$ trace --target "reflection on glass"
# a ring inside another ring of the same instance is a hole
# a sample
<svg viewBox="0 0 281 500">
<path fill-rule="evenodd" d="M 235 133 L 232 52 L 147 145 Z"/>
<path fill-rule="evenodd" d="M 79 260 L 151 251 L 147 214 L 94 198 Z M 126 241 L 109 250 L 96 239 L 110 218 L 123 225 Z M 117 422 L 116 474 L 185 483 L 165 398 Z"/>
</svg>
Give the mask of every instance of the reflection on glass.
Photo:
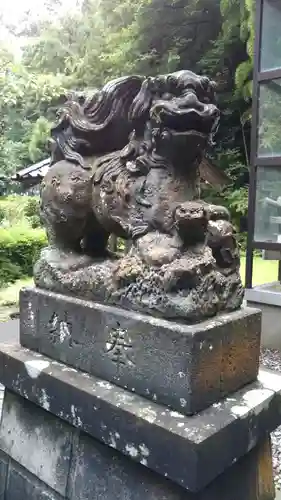
<svg viewBox="0 0 281 500">
<path fill-rule="evenodd" d="M 263 5 L 262 33 L 261 40 L 261 69 L 262 71 L 281 68 L 281 32 L 280 28 L 281 24 L 281 0 L 264 0 Z"/>
<path fill-rule="evenodd" d="M 258 242 L 268 242 L 281 243 L 281 166 L 279 167 L 257 167 L 256 199 L 255 216 L 255 223 L 254 240 Z"/>
<path fill-rule="evenodd" d="M 263 157 L 272 157 L 281 155 L 281 79 L 276 79 L 264 84 L 260 85 L 259 100 L 258 104 L 259 108 L 258 143 L 258 156 Z"/>
</svg>

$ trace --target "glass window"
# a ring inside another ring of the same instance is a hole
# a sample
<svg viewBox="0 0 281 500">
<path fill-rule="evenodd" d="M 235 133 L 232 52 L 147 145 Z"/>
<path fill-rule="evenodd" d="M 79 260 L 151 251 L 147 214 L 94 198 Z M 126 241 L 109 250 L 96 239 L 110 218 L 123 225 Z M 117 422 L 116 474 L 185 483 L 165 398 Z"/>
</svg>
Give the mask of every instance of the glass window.
<svg viewBox="0 0 281 500">
<path fill-rule="evenodd" d="M 281 67 L 281 32 L 280 28 L 281 24 L 281 0 L 264 0 L 263 5 L 262 33 L 261 40 L 261 71 L 276 69 Z"/>
<path fill-rule="evenodd" d="M 272 157 L 281 155 L 281 83 L 281 79 L 276 79 L 260 85 L 258 105 L 259 120 L 258 129 L 258 157 Z"/>
<path fill-rule="evenodd" d="M 255 219 L 255 225 L 254 240 L 258 242 L 268 242 L 281 243 L 281 167 L 257 167 L 256 186 L 256 196 Z"/>
</svg>

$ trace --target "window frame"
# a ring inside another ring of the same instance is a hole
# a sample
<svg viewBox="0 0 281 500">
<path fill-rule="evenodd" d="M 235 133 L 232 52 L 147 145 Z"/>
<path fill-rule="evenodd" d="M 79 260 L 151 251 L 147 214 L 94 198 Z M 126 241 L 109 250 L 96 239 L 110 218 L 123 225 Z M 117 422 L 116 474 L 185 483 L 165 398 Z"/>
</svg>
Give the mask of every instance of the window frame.
<svg viewBox="0 0 281 500">
<path fill-rule="evenodd" d="M 252 120 L 251 143 L 250 168 L 249 196 L 248 209 L 248 225 L 247 242 L 246 265 L 246 288 L 252 288 L 253 260 L 254 249 L 280 251 L 281 257 L 281 243 L 267 242 L 256 241 L 254 236 L 255 226 L 255 213 L 257 180 L 257 167 L 276 167 L 281 169 L 281 156 L 258 157 L 258 137 L 259 115 L 259 95 L 260 85 L 279 78 L 281 79 L 281 62 L 279 68 L 261 71 L 261 55 L 262 33 L 262 25 L 265 0 L 256 0 L 256 9 L 255 24 L 256 28 L 254 48 L 253 92 L 252 105 Z M 278 280 L 281 276 L 281 262 L 279 262 Z"/>
</svg>

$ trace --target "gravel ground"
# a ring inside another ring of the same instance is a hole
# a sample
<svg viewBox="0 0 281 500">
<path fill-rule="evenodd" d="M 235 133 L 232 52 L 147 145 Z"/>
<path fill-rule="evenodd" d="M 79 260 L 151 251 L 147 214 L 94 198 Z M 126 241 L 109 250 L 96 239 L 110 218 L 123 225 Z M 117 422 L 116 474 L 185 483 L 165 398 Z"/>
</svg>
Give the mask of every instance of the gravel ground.
<svg viewBox="0 0 281 500">
<path fill-rule="evenodd" d="M 281 490 L 281 426 L 271 434 L 272 443 L 273 465 L 275 477 L 275 484 L 277 490 Z M 267 349 L 263 349 L 261 353 L 261 362 L 266 368 L 281 372 L 281 352 L 279 351 Z"/>
</svg>

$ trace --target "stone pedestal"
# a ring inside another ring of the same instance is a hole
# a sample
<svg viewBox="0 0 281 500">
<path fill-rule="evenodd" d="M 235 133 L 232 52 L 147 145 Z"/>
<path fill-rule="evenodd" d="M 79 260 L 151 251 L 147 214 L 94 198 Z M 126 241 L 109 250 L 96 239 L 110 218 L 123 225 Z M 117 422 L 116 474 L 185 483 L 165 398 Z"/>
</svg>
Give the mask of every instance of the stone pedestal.
<svg viewBox="0 0 281 500">
<path fill-rule="evenodd" d="M 186 326 L 35 290 L 25 290 L 21 298 L 21 341 L 24 346 L 0 344 L 0 381 L 6 388 L 0 432 L 0 499 L 11 500 L 93 500 L 116 500 L 273 500 L 275 496 L 272 473 L 270 434 L 281 422 L 281 377 L 266 370 L 258 371 L 258 356 L 260 336 L 260 313 L 247 309 L 193 326 Z"/>
<path fill-rule="evenodd" d="M 235 312 L 222 315 L 195 325 L 186 325 L 124 310 L 118 308 L 67 297 L 36 288 L 22 290 L 20 300 L 20 341 L 23 346 L 36 351 L 81 370 L 99 377 L 154 401 L 168 406 L 187 415 L 197 413 L 228 394 L 257 379 L 260 346 L 260 332 L 261 316 L 259 311 L 245 308 Z"/>
</svg>

